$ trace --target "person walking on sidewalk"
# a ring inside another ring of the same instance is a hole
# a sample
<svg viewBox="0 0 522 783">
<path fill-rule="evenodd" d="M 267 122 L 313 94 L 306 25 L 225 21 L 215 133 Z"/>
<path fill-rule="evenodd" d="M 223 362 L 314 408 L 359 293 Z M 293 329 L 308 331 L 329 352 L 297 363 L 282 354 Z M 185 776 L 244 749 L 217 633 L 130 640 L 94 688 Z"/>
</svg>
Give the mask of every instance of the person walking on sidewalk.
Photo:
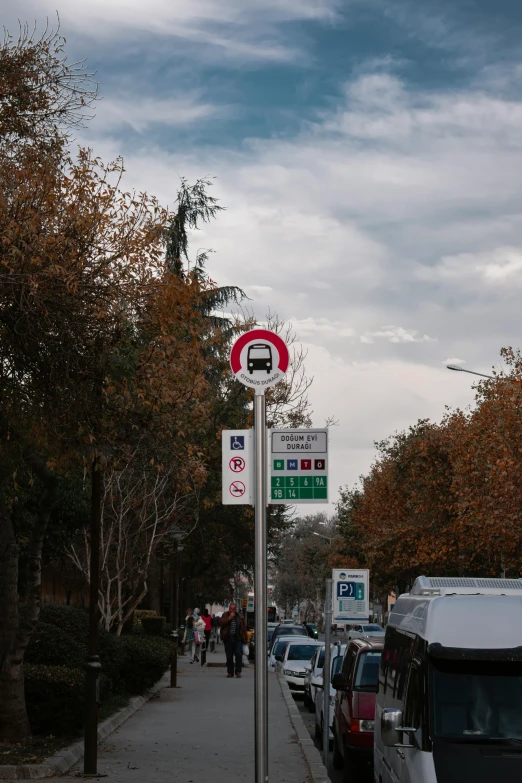
<svg viewBox="0 0 522 783">
<path fill-rule="evenodd" d="M 214 631 L 216 646 L 219 644 L 220 630 L 219 623 L 220 625 L 220 619 L 217 615 L 213 614 L 212 617 L 212 627 Z"/>
<path fill-rule="evenodd" d="M 211 632 L 212 628 L 212 619 L 207 608 L 204 608 L 202 615 L 202 619 L 205 625 L 204 632 L 206 647 L 207 651 L 209 649 Z"/>
<path fill-rule="evenodd" d="M 186 621 L 186 625 L 185 632 L 183 638 L 183 644 L 187 644 L 190 658 L 190 664 L 193 664 L 195 660 L 199 660 L 197 655 L 198 649 L 198 645 L 195 646 L 195 637 L 194 618 L 191 614 Z"/>
<path fill-rule="evenodd" d="M 236 677 L 241 677 L 243 649 L 243 644 L 247 642 L 247 631 L 245 621 L 242 615 L 238 613 L 236 603 L 231 603 L 229 609 L 222 616 L 220 622 L 221 635 L 225 648 L 227 663 L 227 677 L 232 678 L 235 671 Z"/>
</svg>

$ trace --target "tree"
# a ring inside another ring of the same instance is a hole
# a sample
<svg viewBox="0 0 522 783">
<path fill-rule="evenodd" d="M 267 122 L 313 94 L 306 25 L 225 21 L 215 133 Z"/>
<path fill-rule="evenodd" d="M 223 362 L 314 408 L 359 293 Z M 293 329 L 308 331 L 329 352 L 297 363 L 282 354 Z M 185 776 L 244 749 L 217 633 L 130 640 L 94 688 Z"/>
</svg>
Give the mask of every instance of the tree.
<svg viewBox="0 0 522 783">
<path fill-rule="evenodd" d="M 505 570 L 517 576 L 522 572 L 521 518 L 522 454 L 520 445 L 522 434 L 522 364 L 520 353 L 505 348 L 502 353 L 509 370 L 480 384 L 477 393 L 477 405 L 473 411 L 448 411 L 439 424 L 421 420 L 408 430 L 378 444 L 378 457 L 367 476 L 362 478 L 360 487 L 342 493 L 339 509 L 344 545 L 360 565 L 371 568 L 373 585 L 385 592 L 391 589 L 404 591 L 420 573 L 451 576 L 494 576 Z"/>
</svg>

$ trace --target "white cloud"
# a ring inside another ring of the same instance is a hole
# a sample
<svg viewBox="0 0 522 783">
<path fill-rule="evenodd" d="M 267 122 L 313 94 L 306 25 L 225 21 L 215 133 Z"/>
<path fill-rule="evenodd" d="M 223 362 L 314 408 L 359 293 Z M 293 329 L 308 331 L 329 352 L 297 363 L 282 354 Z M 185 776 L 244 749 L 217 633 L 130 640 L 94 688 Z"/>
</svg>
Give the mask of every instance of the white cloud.
<svg viewBox="0 0 522 783">
<path fill-rule="evenodd" d="M 467 362 L 463 359 L 462 359 L 455 357 L 450 357 L 443 361 L 442 364 L 446 366 L 449 365 L 457 365 L 459 366 L 464 364 Z"/>
<path fill-rule="evenodd" d="M 112 98 L 104 99 L 98 110 L 98 114 L 93 123 L 93 130 L 103 129 L 103 132 L 113 132 L 119 128 L 129 126 L 138 133 L 142 133 L 150 126 L 156 124 L 162 124 L 173 127 L 193 124 L 211 116 L 222 116 L 227 113 L 227 107 L 214 105 L 206 102 L 197 94 L 186 94 L 181 97 L 174 96 L 160 99 L 154 98 L 140 98 L 135 95 L 128 98 Z"/>
<path fill-rule="evenodd" d="M 463 253 L 453 256 L 446 256 L 434 267 L 423 267 L 418 271 L 419 278 L 433 282 L 463 283 L 474 286 L 482 284 L 501 285 L 522 285 L 522 248 L 502 247 L 489 252 Z"/>
<path fill-rule="evenodd" d="M 87 3 L 79 3 L 74 0 L 61 0 L 59 11 L 63 28 L 91 38 L 99 45 L 117 38 L 120 47 L 129 41 L 142 43 L 149 34 L 159 39 L 176 41 L 178 49 L 174 54 L 179 54 L 179 46 L 184 44 L 197 45 L 196 57 L 200 62 L 225 58 L 233 62 L 264 61 L 288 62 L 303 58 L 303 51 L 285 39 L 284 23 L 295 21 L 331 22 L 335 17 L 340 0 L 230 0 L 149 0 L 145 3 L 139 0 L 91 0 Z M 14 27 L 18 18 L 55 18 L 56 6 L 53 0 L 18 0 L 15 9 L 2 20 L 7 27 Z"/>
<path fill-rule="evenodd" d="M 393 343 L 411 343 L 434 342 L 437 338 L 432 338 L 425 334 L 421 334 L 417 331 L 412 329 L 405 329 L 402 327 L 392 325 L 390 326 L 385 326 L 380 330 L 372 332 L 368 332 L 361 336 L 361 342 L 368 344 L 373 343 L 375 339 L 383 339 Z"/>
</svg>

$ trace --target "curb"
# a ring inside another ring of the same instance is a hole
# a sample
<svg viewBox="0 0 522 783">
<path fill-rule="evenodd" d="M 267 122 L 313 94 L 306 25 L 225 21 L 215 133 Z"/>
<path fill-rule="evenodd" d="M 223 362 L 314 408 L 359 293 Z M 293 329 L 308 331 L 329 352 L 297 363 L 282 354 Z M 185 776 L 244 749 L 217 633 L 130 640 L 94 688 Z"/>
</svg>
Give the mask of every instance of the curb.
<svg viewBox="0 0 522 783">
<path fill-rule="evenodd" d="M 67 747 L 46 759 L 40 764 L 10 765 L 0 765 L 0 779 L 5 781 L 39 779 L 64 775 L 83 757 L 84 749 L 83 740 Z M 161 691 L 170 681 L 170 671 L 167 671 L 159 681 L 142 696 L 133 697 L 129 701 L 129 705 L 108 718 L 99 725 L 97 734 L 99 743 L 117 729 L 134 714 L 148 701 Z"/>
<path fill-rule="evenodd" d="M 305 726 L 288 685 L 282 676 L 279 673 L 277 676 L 288 711 L 291 723 L 295 731 L 300 745 L 310 770 L 313 783 L 331 783 L 327 770 L 324 765 L 320 754 L 313 742 L 308 731 Z"/>
</svg>

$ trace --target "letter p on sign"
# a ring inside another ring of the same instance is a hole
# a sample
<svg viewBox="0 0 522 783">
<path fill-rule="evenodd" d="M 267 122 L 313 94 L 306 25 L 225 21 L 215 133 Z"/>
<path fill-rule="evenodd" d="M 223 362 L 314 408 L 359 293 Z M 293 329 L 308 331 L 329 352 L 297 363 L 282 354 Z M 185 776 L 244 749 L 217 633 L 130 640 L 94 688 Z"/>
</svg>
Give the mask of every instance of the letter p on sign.
<svg viewBox="0 0 522 783">
<path fill-rule="evenodd" d="M 337 598 L 355 598 L 355 582 L 337 582 Z"/>
</svg>

